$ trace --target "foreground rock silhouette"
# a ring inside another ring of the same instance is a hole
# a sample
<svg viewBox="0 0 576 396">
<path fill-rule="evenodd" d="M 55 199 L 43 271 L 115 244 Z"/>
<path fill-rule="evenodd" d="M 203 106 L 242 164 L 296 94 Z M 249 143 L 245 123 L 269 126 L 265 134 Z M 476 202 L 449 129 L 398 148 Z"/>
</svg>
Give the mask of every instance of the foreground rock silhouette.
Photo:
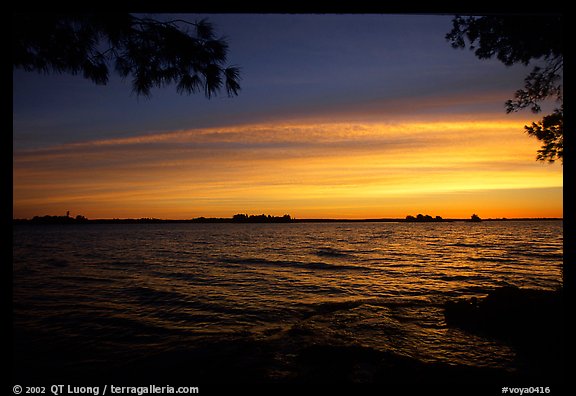
<svg viewBox="0 0 576 396">
<path fill-rule="evenodd" d="M 470 332 L 504 341 L 515 349 L 519 358 L 526 362 L 524 375 L 528 378 L 532 376 L 560 381 L 563 377 L 564 345 L 563 290 L 552 291 L 529 289 L 507 286 L 493 290 L 483 299 L 472 298 L 468 300 L 448 301 L 445 305 L 445 318 L 448 326 L 457 327 Z"/>
</svg>

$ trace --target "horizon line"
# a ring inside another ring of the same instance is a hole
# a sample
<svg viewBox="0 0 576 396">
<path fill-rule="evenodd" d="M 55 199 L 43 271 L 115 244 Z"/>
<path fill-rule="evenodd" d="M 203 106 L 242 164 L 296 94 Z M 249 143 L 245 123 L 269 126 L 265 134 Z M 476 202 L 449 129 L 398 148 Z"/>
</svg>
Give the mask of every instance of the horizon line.
<svg viewBox="0 0 576 396">
<path fill-rule="evenodd" d="M 42 216 L 35 216 L 31 218 L 12 218 L 12 222 L 23 222 L 46 218 L 63 219 L 67 218 L 73 221 L 78 221 L 77 217 L 80 216 L 80 221 L 91 222 L 138 221 L 142 222 L 146 221 L 155 222 L 198 222 L 215 220 L 216 221 L 223 221 L 228 220 L 232 221 L 234 217 L 209 217 L 201 216 L 192 218 L 178 219 L 147 217 L 117 218 L 119 217 L 107 218 L 95 218 L 89 219 L 81 215 L 74 217 L 61 215 L 44 215 Z M 322 217 L 316 218 L 296 218 L 289 215 L 283 215 L 288 216 L 291 222 L 385 222 L 439 222 L 462 221 L 470 221 L 470 217 L 460 218 L 441 218 L 441 220 L 425 221 L 413 221 L 409 220 L 405 217 L 389 217 L 367 218 L 357 218 L 353 219 L 347 218 L 326 218 Z M 483 221 L 498 221 L 521 220 L 563 220 L 563 217 L 491 217 L 480 219 Z M 281 219 L 283 216 L 269 216 L 274 219 Z M 255 215 L 254 217 L 263 216 L 261 215 Z"/>
</svg>

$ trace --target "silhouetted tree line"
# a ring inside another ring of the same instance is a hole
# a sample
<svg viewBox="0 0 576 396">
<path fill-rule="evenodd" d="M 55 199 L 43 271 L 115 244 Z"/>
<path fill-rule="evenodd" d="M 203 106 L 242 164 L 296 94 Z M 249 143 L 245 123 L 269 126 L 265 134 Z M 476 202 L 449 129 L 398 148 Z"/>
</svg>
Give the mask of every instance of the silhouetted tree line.
<svg viewBox="0 0 576 396">
<path fill-rule="evenodd" d="M 274 216 L 262 214 L 258 215 L 237 214 L 233 216 L 233 222 L 244 223 L 282 223 L 291 222 L 292 220 L 291 216 L 287 214 L 283 216 Z"/>
<path fill-rule="evenodd" d="M 411 215 L 406 216 L 405 221 L 410 222 L 441 222 L 445 221 L 441 216 L 437 216 L 433 217 L 429 215 L 425 215 L 419 214 L 415 217 Z"/>
<path fill-rule="evenodd" d="M 90 221 L 82 215 L 78 215 L 75 217 L 71 217 L 67 214 L 66 216 L 55 216 L 51 215 L 39 216 L 34 216 L 31 220 L 25 219 L 18 219 L 14 221 L 17 223 L 22 223 L 26 222 L 38 224 L 69 224 L 84 223 Z"/>
<path fill-rule="evenodd" d="M 420 214 L 416 215 L 418 216 L 407 215 L 405 219 L 406 222 L 449 222 L 454 220 L 446 220 L 441 217 L 442 216 L 437 216 L 433 217 L 427 214 L 426 215 Z M 478 222 L 482 221 L 480 217 L 476 214 L 473 214 L 469 220 L 466 221 L 474 222 Z"/>
<path fill-rule="evenodd" d="M 81 223 L 102 224 L 139 224 L 162 223 L 286 223 L 294 221 L 289 214 L 283 216 L 259 215 L 236 214 L 231 218 L 210 218 L 202 217 L 184 220 L 175 220 L 151 218 L 127 219 L 98 219 L 90 220 L 80 214 L 75 217 L 70 217 L 68 213 L 66 216 L 54 216 L 50 215 L 40 216 L 35 216 L 31 219 L 14 219 L 13 224 L 77 224 Z"/>
</svg>

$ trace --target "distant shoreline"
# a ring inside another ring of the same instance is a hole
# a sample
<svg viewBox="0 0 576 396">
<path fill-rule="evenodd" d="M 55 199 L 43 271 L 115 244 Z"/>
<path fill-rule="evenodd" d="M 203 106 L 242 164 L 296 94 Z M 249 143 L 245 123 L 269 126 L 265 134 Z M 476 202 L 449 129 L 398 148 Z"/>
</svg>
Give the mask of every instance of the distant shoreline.
<svg viewBox="0 0 576 396">
<path fill-rule="evenodd" d="M 204 218 L 204 217 L 189 219 L 170 219 L 142 218 L 136 219 L 132 218 L 118 219 L 120 218 L 106 219 L 88 219 L 84 218 L 78 219 L 70 217 L 60 216 L 54 216 L 50 218 L 37 217 L 32 219 L 13 219 L 11 224 L 176 224 L 197 223 L 201 224 L 220 223 L 243 224 L 262 224 L 311 223 L 430 223 L 471 222 L 470 219 L 464 218 L 444 219 L 440 221 L 411 221 L 404 218 L 387 218 L 365 219 L 325 219 L 321 218 L 315 219 L 296 219 L 282 220 L 282 218 L 276 218 L 247 221 L 238 221 L 232 218 Z M 547 218 L 490 218 L 482 219 L 482 222 L 505 221 L 554 221 L 563 220 L 563 218 Z"/>
</svg>

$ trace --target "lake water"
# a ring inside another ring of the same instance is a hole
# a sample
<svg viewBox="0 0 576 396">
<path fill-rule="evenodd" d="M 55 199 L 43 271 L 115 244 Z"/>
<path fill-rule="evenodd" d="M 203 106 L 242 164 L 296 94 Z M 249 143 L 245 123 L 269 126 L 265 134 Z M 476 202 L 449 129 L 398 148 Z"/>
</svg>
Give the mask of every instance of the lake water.
<svg viewBox="0 0 576 396">
<path fill-rule="evenodd" d="M 443 303 L 451 298 L 484 296 L 492 289 L 505 285 L 552 290 L 562 284 L 563 234 L 562 221 L 487 221 L 480 223 L 300 223 L 278 224 L 126 224 L 16 225 L 13 229 L 13 274 L 14 348 L 16 365 L 27 372 L 57 370 L 71 374 L 89 370 L 125 370 L 129 367 L 154 367 L 155 372 L 172 369 L 166 361 L 188 362 L 195 371 L 189 375 L 214 377 L 213 371 L 247 370 L 269 381 L 290 381 L 315 359 L 302 360 L 305 353 L 315 347 L 319 356 L 341 346 L 355 346 L 365 353 L 383 353 L 405 361 L 514 371 L 523 365 L 513 349 L 502 342 L 447 327 L 443 314 Z M 356 369 L 354 380 L 370 382 L 369 368 Z"/>
</svg>

